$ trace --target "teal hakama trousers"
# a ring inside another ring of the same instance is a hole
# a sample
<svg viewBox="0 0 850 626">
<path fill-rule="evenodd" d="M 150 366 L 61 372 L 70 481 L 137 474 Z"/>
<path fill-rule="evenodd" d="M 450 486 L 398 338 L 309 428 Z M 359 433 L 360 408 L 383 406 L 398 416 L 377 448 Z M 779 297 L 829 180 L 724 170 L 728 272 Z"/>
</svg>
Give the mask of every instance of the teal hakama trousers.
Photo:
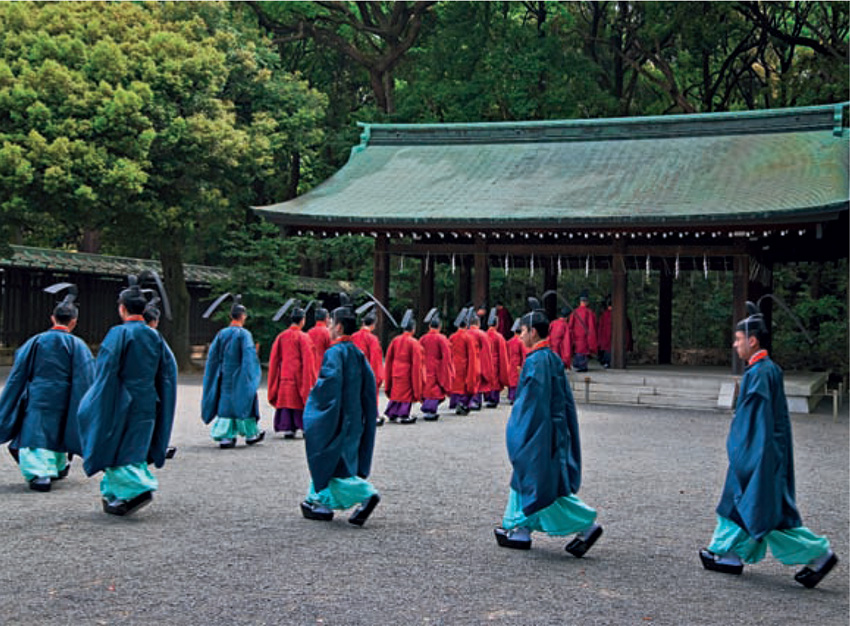
<svg viewBox="0 0 850 626">
<path fill-rule="evenodd" d="M 532 531 L 539 531 L 555 536 L 562 536 L 584 531 L 591 527 L 597 516 L 596 511 L 587 505 L 575 495 L 563 496 L 558 498 L 549 506 L 528 516 L 523 513 L 522 504 L 520 496 L 514 489 L 510 489 L 510 494 L 503 518 L 502 527 L 507 530 L 518 528 L 527 528 Z"/>
<path fill-rule="evenodd" d="M 46 449 L 34 448 L 19 448 L 19 468 L 25 480 L 30 481 L 34 478 L 39 477 L 44 477 L 57 478 L 60 471 L 64 470 L 68 463 L 67 454 L 63 452 L 54 452 Z"/>
<path fill-rule="evenodd" d="M 146 463 L 137 463 L 129 465 L 105 469 L 100 485 L 101 496 L 109 500 L 115 499 L 124 500 L 130 500 L 143 493 L 150 491 L 156 491 L 159 483 Z"/>
<path fill-rule="evenodd" d="M 241 436 L 247 439 L 253 438 L 259 435 L 260 431 L 258 420 L 252 418 L 244 419 L 217 417 L 212 421 L 211 432 L 211 436 L 213 440 L 218 441 L 229 439 L 236 439 L 237 436 Z"/>
<path fill-rule="evenodd" d="M 785 565 L 795 565 L 806 564 L 824 555 L 831 548 L 828 539 L 817 535 L 804 526 L 783 530 L 770 531 L 762 540 L 757 541 L 731 520 L 718 516 L 718 523 L 708 550 L 719 555 L 733 553 L 740 557 L 743 562 L 753 565 L 764 558 L 768 547 L 775 558 Z"/>
<path fill-rule="evenodd" d="M 343 510 L 360 504 L 378 493 L 377 489 L 365 479 L 356 476 L 347 478 L 331 478 L 327 487 L 316 493 L 313 481 L 311 480 L 306 498 L 307 502 L 314 504 L 320 504 L 334 510 Z"/>
</svg>

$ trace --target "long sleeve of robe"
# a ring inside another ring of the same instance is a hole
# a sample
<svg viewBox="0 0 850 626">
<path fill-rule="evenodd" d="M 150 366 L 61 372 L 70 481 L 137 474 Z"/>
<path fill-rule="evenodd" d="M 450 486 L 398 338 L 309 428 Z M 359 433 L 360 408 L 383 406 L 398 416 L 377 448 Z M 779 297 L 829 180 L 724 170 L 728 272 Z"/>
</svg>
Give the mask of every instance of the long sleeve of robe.
<svg viewBox="0 0 850 626">
<path fill-rule="evenodd" d="M 577 493 L 581 483 L 581 455 L 577 415 L 575 405 L 560 359 L 547 346 L 530 351 L 521 372 L 516 398 L 506 429 L 508 455 L 513 468 L 511 486 L 520 496 L 524 514 L 528 516 L 547 507 L 559 497 Z"/>
<path fill-rule="evenodd" d="M 303 409 L 312 387 L 316 380 L 315 357 L 309 337 L 296 326 L 292 326 L 278 335 L 272 347 L 269 363 L 268 388 L 268 400 L 271 405 L 277 408 Z"/>
<path fill-rule="evenodd" d="M 339 341 L 332 344 L 325 354 L 318 379 L 309 396 L 304 412 L 304 431 L 307 462 L 316 492 L 326 489 L 331 478 L 368 477 L 370 472 L 375 440 L 377 413 L 377 401 L 374 375 L 363 354 L 351 341 Z"/>
<path fill-rule="evenodd" d="M 491 386 L 491 390 L 500 390 L 509 385 L 509 366 L 507 352 L 507 343 L 502 335 L 493 328 L 487 330 L 487 333 L 491 343 L 491 351 L 493 358 L 493 376 Z"/>
<path fill-rule="evenodd" d="M 771 531 L 794 528 L 803 525 L 795 501 L 792 431 L 784 389 L 782 370 L 768 357 L 749 366 L 741 380 L 739 397 L 727 440 L 727 451 L 729 462 L 725 484 L 717 510 L 718 514 L 733 521 L 757 541 Z"/>
<path fill-rule="evenodd" d="M 476 392 L 480 374 L 480 366 L 475 340 L 467 329 L 459 329 L 449 339 L 452 352 L 452 358 L 455 370 L 455 375 L 452 383 L 451 392 L 457 394 L 471 394 Z"/>
<path fill-rule="evenodd" d="M 78 413 L 84 460 L 84 469 L 89 476 L 108 467 L 117 467 L 139 463 L 154 463 L 158 468 L 163 466 L 175 412 L 177 367 L 172 353 L 159 334 L 140 321 L 131 321 L 110 329 L 103 341 L 98 352 L 94 382 L 81 401 Z"/>
<path fill-rule="evenodd" d="M 376 388 L 379 388 L 384 381 L 385 376 L 384 357 L 379 340 L 372 332 L 364 328 L 354 333 L 351 337 L 352 342 L 362 351 L 371 367 L 376 380 Z"/>
<path fill-rule="evenodd" d="M 82 454 L 77 417 L 79 403 L 94 379 L 94 360 L 89 349 L 82 340 L 63 330 L 53 329 L 33 337 L 16 351 L 14 363 L 0 397 L 0 444 L 10 440 L 12 448 L 40 448 L 58 452 Z"/>
<path fill-rule="evenodd" d="M 423 398 L 442 398 L 451 393 L 452 380 L 455 375 L 449 340 L 436 329 L 431 329 L 419 341 L 424 351 L 424 358 L 426 374 Z"/>
<path fill-rule="evenodd" d="M 251 333 L 246 329 L 236 326 L 231 326 L 219 331 L 209 349 L 203 384 L 202 411 L 202 420 L 208 424 L 216 417 L 236 419 L 259 419 L 257 391 L 261 378 L 261 368 Z"/>
<path fill-rule="evenodd" d="M 553 352 L 560 357 L 565 366 L 569 367 L 571 363 L 571 340 L 569 328 L 567 321 L 561 317 L 551 322 L 549 330 L 549 335 L 550 345 Z"/>
<path fill-rule="evenodd" d="M 318 372 L 320 370 L 323 357 L 326 350 L 331 344 L 331 340 L 329 331 L 324 321 L 318 321 L 307 333 L 312 344 L 315 358 L 315 371 Z"/>
<path fill-rule="evenodd" d="M 509 386 L 514 387 L 518 385 L 520 373 L 524 363 L 527 351 L 519 336 L 514 336 L 507 342 L 507 346 L 509 365 Z"/>
<path fill-rule="evenodd" d="M 476 392 L 489 390 L 491 386 L 494 374 L 494 366 L 490 340 L 486 333 L 477 328 L 468 331 L 475 341 L 476 348 L 480 369 L 479 380 L 477 381 Z"/>
<path fill-rule="evenodd" d="M 386 377 L 385 384 L 385 389 L 387 396 L 390 400 L 402 402 L 416 402 L 421 400 L 424 383 L 424 365 L 422 349 L 418 342 L 408 331 L 392 340 L 387 352 L 385 366 Z"/>
</svg>

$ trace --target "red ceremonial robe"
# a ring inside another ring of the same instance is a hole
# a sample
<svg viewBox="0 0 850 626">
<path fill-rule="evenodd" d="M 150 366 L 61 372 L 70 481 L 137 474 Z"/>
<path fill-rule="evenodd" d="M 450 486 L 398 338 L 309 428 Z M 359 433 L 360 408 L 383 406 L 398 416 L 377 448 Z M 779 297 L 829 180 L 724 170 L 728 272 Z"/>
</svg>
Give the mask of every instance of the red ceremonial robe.
<svg viewBox="0 0 850 626">
<path fill-rule="evenodd" d="M 518 335 L 516 335 L 507 341 L 507 349 L 509 364 L 509 387 L 515 387 L 518 385 L 520 373 L 528 350 L 527 349 Z"/>
<path fill-rule="evenodd" d="M 555 354 L 560 357 L 566 367 L 570 368 L 571 360 L 571 340 L 569 326 L 566 319 L 562 318 L 558 318 L 550 323 L 549 330 L 549 335 L 550 347 Z"/>
<path fill-rule="evenodd" d="M 316 373 L 320 370 L 323 357 L 326 350 L 331 344 L 330 334 L 325 321 L 320 319 L 307 333 L 313 345 L 313 349 L 315 357 Z"/>
<path fill-rule="evenodd" d="M 498 322 L 496 329 L 507 341 L 513 334 L 511 328 L 513 324 L 513 320 L 507 309 L 503 307 L 497 307 L 496 313 Z"/>
<path fill-rule="evenodd" d="M 487 333 L 491 343 L 491 350 L 493 362 L 493 374 L 489 391 L 500 391 L 509 385 L 509 366 L 507 352 L 507 344 L 505 338 L 498 332 L 496 327 L 489 327 Z"/>
<path fill-rule="evenodd" d="M 573 310 L 568 320 L 569 333 L 572 340 L 573 354 L 580 354 L 587 355 L 597 353 L 596 320 L 595 315 L 591 309 L 582 303 L 578 308 Z"/>
<path fill-rule="evenodd" d="M 443 399 L 451 392 L 452 383 L 455 373 L 450 342 L 438 329 L 432 328 L 418 341 L 424 350 L 425 366 L 425 384 L 422 398 Z"/>
<path fill-rule="evenodd" d="M 311 389 L 317 379 L 317 371 L 315 367 L 315 357 L 310 339 L 297 325 L 293 325 L 288 329 L 279 334 L 273 344 L 269 362 L 268 385 L 268 401 L 273 407 L 303 410 Z"/>
<path fill-rule="evenodd" d="M 470 395 L 476 393 L 480 372 L 480 366 L 478 358 L 477 343 L 471 333 L 466 329 L 458 329 L 449 339 L 455 373 L 451 387 L 451 394 Z"/>
<path fill-rule="evenodd" d="M 493 358 L 490 340 L 486 332 L 480 330 L 480 328 L 470 328 L 468 332 L 475 339 L 480 366 L 480 372 L 479 379 L 475 393 L 484 392 L 490 388 L 493 377 Z"/>
<path fill-rule="evenodd" d="M 383 383 L 385 370 L 383 362 L 383 355 L 380 343 L 378 339 L 369 329 L 364 327 L 357 331 L 351 335 L 351 340 L 364 354 L 373 371 L 376 383 L 376 392 Z"/>
<path fill-rule="evenodd" d="M 612 338 L 611 317 L 611 309 L 607 308 L 600 314 L 597 327 L 597 337 L 599 350 L 609 352 L 611 351 Z"/>
<path fill-rule="evenodd" d="M 406 331 L 391 342 L 387 352 L 385 368 L 386 372 L 385 390 L 389 400 L 408 403 L 421 401 L 424 384 L 424 361 L 422 348 L 417 340 L 412 336 L 412 332 Z"/>
</svg>

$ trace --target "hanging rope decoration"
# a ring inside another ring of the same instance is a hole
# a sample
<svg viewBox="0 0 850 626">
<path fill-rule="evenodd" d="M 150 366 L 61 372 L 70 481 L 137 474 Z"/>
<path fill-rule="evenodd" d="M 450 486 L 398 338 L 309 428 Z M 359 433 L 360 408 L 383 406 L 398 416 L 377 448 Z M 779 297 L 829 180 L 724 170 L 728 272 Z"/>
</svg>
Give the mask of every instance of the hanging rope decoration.
<svg viewBox="0 0 850 626">
<path fill-rule="evenodd" d="M 401 255 L 400 260 L 399 270 L 402 271 L 404 271 L 404 255 Z"/>
<path fill-rule="evenodd" d="M 586 279 L 589 275 L 590 267 L 590 255 L 587 255 L 586 260 L 585 269 L 585 273 Z"/>
<path fill-rule="evenodd" d="M 704 272 L 705 279 L 708 280 L 709 270 L 709 266 L 707 258 L 707 255 L 704 254 L 703 262 Z"/>
<path fill-rule="evenodd" d="M 562 264 L 561 257 L 562 256 L 558 255 L 557 262 L 557 275 L 560 277 L 562 273 Z"/>
<path fill-rule="evenodd" d="M 430 252 L 429 250 L 426 254 L 424 271 L 427 275 L 429 272 L 429 266 Z"/>
<path fill-rule="evenodd" d="M 675 279 L 678 280 L 679 276 L 680 268 L 680 264 L 679 255 L 677 252 L 675 263 Z"/>
<path fill-rule="evenodd" d="M 532 253 L 530 261 L 530 277 L 534 277 L 534 268 L 535 270 L 534 261 L 534 256 Z"/>
<path fill-rule="evenodd" d="M 451 257 L 451 271 L 454 276 L 456 269 L 455 254 L 453 253 Z"/>
<path fill-rule="evenodd" d="M 650 255 L 646 255 L 646 278 L 645 280 L 646 284 L 650 284 L 650 270 L 651 268 Z"/>
<path fill-rule="evenodd" d="M 504 268 L 505 266 L 505 271 L 506 277 L 509 273 L 510 268 L 509 265 L 509 257 L 507 253 L 505 256 Z"/>
</svg>

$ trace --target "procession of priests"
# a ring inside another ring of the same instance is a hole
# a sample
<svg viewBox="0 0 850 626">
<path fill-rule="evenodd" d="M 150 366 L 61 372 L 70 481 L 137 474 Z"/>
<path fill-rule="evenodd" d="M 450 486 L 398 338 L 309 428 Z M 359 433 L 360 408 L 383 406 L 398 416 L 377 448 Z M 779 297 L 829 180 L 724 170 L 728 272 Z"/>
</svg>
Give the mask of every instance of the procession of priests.
<svg viewBox="0 0 850 626">
<path fill-rule="evenodd" d="M 373 295 L 357 308 L 349 294 L 341 293 L 334 308 L 290 298 L 271 319 L 288 321 L 270 346 L 265 403 L 260 400 L 262 372 L 258 345 L 246 326 L 251 310 L 238 294 L 222 293 L 202 315 L 209 319 L 223 303 L 227 325 L 215 335 L 206 356 L 199 416 L 218 450 L 256 446 L 267 438 L 260 425 L 263 404 L 274 410 L 272 429 L 287 441 L 302 438 L 310 477 L 300 509 L 308 520 L 331 522 L 337 512 L 353 508 L 347 522 L 362 527 L 382 500 L 370 479 L 379 426 L 388 421 L 408 426 L 450 415 L 476 420 L 504 402 L 511 406 L 504 439 L 511 471 L 502 520 L 493 530 L 498 547 L 530 550 L 534 532 L 568 538 L 563 550 L 579 559 L 604 535 L 596 510 L 579 498 L 583 463 L 578 413 L 569 382 L 570 372 L 587 372 L 595 358 L 602 369 L 612 365 L 612 309 L 610 295 L 595 313 L 584 290 L 574 308 L 565 300 L 550 321 L 540 300 L 528 297 L 529 310 L 514 319 L 500 301 L 492 309 L 471 303 L 449 317 L 435 307 L 421 315 L 407 307 L 399 324 Z M 44 290 L 60 300 L 44 315 L 50 325 L 19 348 L 0 396 L 0 434 L 30 490 L 46 494 L 70 472 L 75 457 L 87 477 L 99 476 L 103 513 L 124 518 L 150 504 L 159 485 L 156 473 L 177 453 L 170 440 L 177 402 L 177 364 L 168 344 L 157 329 L 162 314 L 171 317 L 166 291 L 157 273 L 147 271 L 129 277 L 118 293 L 114 325 L 100 341 L 95 359 L 86 343 L 73 334 L 80 315 L 107 315 L 105 311 L 80 311 L 78 286 L 60 282 Z M 792 435 L 782 371 L 768 354 L 768 327 L 758 306 L 749 302 L 749 315 L 735 326 L 734 350 L 746 366 L 727 440 L 728 468 L 716 512 L 716 528 L 708 545 L 697 553 L 704 569 L 734 576 L 763 559 L 768 548 L 781 564 L 802 566 L 793 578 L 808 589 L 817 586 L 839 561 L 828 539 L 805 527 L 796 504 Z M 399 331 L 384 350 L 375 331 L 379 311 Z M 631 350 L 631 328 L 626 329 L 626 347 Z"/>
</svg>

